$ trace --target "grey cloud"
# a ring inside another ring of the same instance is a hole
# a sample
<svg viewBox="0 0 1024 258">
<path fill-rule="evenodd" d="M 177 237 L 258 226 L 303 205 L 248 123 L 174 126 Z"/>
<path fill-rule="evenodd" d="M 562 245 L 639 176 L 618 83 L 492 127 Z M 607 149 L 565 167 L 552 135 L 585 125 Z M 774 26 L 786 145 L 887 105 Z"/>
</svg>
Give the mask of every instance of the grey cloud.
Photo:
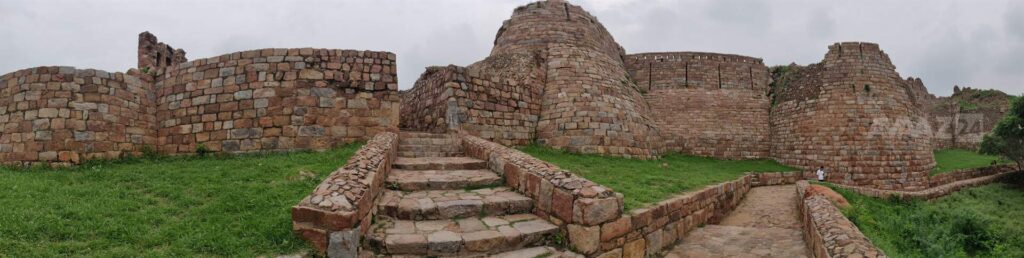
<svg viewBox="0 0 1024 258">
<path fill-rule="evenodd" d="M 809 21 L 807 24 L 807 29 L 810 36 L 820 38 L 827 38 L 834 35 L 834 31 L 836 26 L 836 21 L 832 17 L 827 9 L 823 8 L 811 11 Z"/>
<path fill-rule="evenodd" d="M 531 0 L 451 0 L 313 1 L 234 0 L 230 1 L 168 0 L 136 1 L 108 0 L 72 1 L 0 0 L 0 67 L 0 73 L 41 65 L 70 65 L 121 72 L 135 65 L 136 34 L 147 29 L 172 46 L 185 49 L 192 60 L 248 49 L 272 47 L 311 47 L 394 51 L 398 56 L 400 89 L 410 88 L 425 66 L 453 64 L 466 65 L 486 57 L 498 26 L 511 15 L 513 8 Z M 903 76 L 922 77 L 933 94 L 950 95 L 953 83 L 982 88 L 997 88 L 1018 94 L 1024 91 L 1024 3 L 1009 0 L 975 1 L 962 0 L 848 1 L 789 0 L 785 1 L 744 0 L 568 0 L 586 7 L 601 21 L 629 53 L 660 51 L 709 51 L 761 57 L 770 65 L 794 62 L 805 64 L 820 61 L 830 43 L 850 40 L 878 42 L 892 56 Z"/>
</svg>

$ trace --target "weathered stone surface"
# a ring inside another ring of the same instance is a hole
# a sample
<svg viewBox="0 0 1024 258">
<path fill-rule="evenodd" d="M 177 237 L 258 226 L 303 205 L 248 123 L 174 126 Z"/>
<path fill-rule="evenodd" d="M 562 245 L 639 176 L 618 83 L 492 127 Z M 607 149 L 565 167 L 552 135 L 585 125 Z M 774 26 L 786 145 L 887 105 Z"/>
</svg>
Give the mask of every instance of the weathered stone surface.
<svg viewBox="0 0 1024 258">
<path fill-rule="evenodd" d="M 396 254 L 413 254 L 426 253 L 428 249 L 428 243 L 425 235 L 415 234 L 390 234 L 385 240 L 388 252 Z"/>
<path fill-rule="evenodd" d="M 463 217 L 482 215 L 503 215 L 529 212 L 532 206 L 533 200 L 504 187 L 488 188 L 469 191 L 461 190 L 433 190 L 404 193 L 399 191 L 389 191 L 379 202 L 379 212 L 398 219 L 439 219 Z"/>
<path fill-rule="evenodd" d="M 600 226 L 594 226 L 588 227 L 575 224 L 569 224 L 567 228 L 568 230 L 568 235 L 571 246 L 575 250 L 584 254 L 592 254 L 598 251 L 600 244 Z"/>
<path fill-rule="evenodd" d="M 359 228 L 332 232 L 331 231 L 329 244 L 327 250 L 328 257 L 334 258 L 353 257 L 358 255 L 361 234 Z"/>
<path fill-rule="evenodd" d="M 466 250 L 476 252 L 486 252 L 494 249 L 498 249 L 504 242 L 504 237 L 498 231 L 492 230 L 471 232 L 463 235 Z"/>
<path fill-rule="evenodd" d="M 394 169 L 387 178 L 387 183 L 394 185 L 404 190 L 411 191 L 434 189 L 463 189 L 469 187 L 475 187 L 493 185 L 500 182 L 501 178 L 494 173 L 488 170 L 408 170 Z"/>
<path fill-rule="evenodd" d="M 460 235 L 450 231 L 446 231 L 442 230 L 442 231 L 433 232 L 427 236 L 429 247 L 430 249 L 428 253 L 433 254 L 447 254 L 458 253 L 461 247 L 461 242 L 462 240 Z"/>
<path fill-rule="evenodd" d="M 645 257 L 646 251 L 646 243 L 644 238 L 640 238 L 628 242 L 624 245 L 623 250 L 623 258 L 641 258 Z"/>
<path fill-rule="evenodd" d="M 575 201 L 573 211 L 573 221 L 585 225 L 597 225 L 619 218 L 621 214 L 621 207 L 618 200 L 615 198 L 580 198 Z"/>
</svg>

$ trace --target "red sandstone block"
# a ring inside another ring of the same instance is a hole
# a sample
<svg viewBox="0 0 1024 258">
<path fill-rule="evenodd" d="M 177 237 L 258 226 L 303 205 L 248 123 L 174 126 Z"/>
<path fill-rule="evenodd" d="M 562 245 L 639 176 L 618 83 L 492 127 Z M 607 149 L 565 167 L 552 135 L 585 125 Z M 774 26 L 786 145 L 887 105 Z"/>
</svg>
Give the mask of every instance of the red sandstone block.
<svg viewBox="0 0 1024 258">
<path fill-rule="evenodd" d="M 573 214 L 574 198 L 572 194 L 561 189 L 554 189 L 552 196 L 552 211 L 556 217 L 562 220 L 566 223 L 573 223 Z"/>
<path fill-rule="evenodd" d="M 326 252 L 328 245 L 328 240 L 329 240 L 327 231 L 313 226 L 305 223 L 301 223 L 293 222 L 293 231 L 300 236 L 300 237 L 309 241 L 318 252 L 322 253 Z"/>
</svg>

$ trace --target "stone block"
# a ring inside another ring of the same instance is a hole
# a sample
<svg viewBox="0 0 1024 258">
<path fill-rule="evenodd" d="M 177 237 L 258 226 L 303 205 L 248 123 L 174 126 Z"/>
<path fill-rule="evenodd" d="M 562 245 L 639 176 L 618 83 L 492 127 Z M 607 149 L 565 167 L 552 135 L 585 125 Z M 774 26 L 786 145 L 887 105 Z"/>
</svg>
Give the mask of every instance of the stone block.
<svg viewBox="0 0 1024 258">
<path fill-rule="evenodd" d="M 360 229 L 358 228 L 331 232 L 328 245 L 327 252 L 328 257 L 333 258 L 342 258 L 355 257 L 357 256 L 360 242 Z"/>
<path fill-rule="evenodd" d="M 628 216 L 624 216 L 612 222 L 605 223 L 601 227 L 601 241 L 609 241 L 616 238 L 623 236 L 631 230 L 632 230 L 631 224 L 632 218 Z"/>
<path fill-rule="evenodd" d="M 621 208 L 618 200 L 614 198 L 580 198 L 574 202 L 572 222 L 587 225 L 597 225 L 619 218 L 621 214 Z"/>
<path fill-rule="evenodd" d="M 639 238 L 628 242 L 623 246 L 623 250 L 622 257 L 625 258 L 644 258 L 646 254 L 646 240 L 643 238 Z"/>
<path fill-rule="evenodd" d="M 570 246 L 577 251 L 584 254 L 593 254 L 598 251 L 600 244 L 600 226 L 583 226 L 575 224 L 569 224 L 567 227 L 568 230 Z"/>
</svg>

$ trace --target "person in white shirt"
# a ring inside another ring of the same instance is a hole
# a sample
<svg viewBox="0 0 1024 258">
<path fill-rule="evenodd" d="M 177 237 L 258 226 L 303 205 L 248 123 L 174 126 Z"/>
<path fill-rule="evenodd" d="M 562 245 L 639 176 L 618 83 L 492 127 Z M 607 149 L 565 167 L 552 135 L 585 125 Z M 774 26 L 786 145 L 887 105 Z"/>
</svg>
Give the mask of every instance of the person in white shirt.
<svg viewBox="0 0 1024 258">
<path fill-rule="evenodd" d="M 825 177 L 825 172 L 823 166 L 816 171 L 817 178 L 819 182 L 822 181 L 824 181 Z"/>
</svg>

